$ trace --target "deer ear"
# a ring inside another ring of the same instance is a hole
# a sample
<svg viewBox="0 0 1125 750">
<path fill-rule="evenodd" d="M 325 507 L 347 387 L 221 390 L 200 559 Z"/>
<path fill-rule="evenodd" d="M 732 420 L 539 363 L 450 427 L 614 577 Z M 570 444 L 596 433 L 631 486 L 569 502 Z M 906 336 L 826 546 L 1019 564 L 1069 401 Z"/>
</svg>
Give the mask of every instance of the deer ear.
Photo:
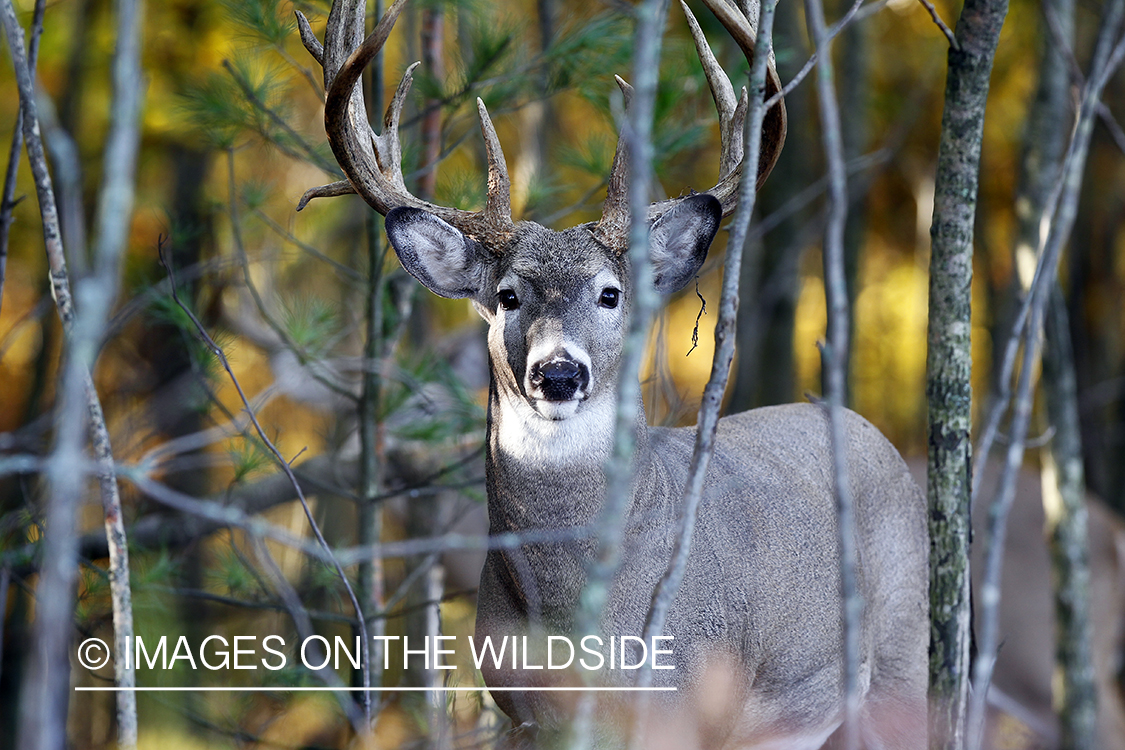
<svg viewBox="0 0 1125 750">
<path fill-rule="evenodd" d="M 679 290 L 691 280 L 702 265 L 722 218 L 722 210 L 719 200 L 708 194 L 698 194 L 686 198 L 656 220 L 650 230 L 650 255 L 653 263 L 654 285 L 660 293 L 671 293 Z"/>
<path fill-rule="evenodd" d="M 462 298 L 474 296 L 480 290 L 485 264 L 485 253 L 477 242 L 466 237 L 457 229 L 440 218 L 424 210 L 399 206 L 386 214 L 385 227 L 389 239 L 404 269 L 435 294 L 448 298 Z"/>
</svg>

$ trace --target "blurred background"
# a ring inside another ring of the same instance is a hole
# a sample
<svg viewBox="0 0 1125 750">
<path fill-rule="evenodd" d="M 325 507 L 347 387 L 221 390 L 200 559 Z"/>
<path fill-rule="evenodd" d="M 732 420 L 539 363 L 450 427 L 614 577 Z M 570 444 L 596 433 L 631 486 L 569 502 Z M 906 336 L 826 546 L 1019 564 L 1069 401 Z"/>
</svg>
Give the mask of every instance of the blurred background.
<svg viewBox="0 0 1125 750">
<path fill-rule="evenodd" d="M 299 41 L 294 9 L 322 33 L 329 2 L 167 0 L 146 5 L 143 30 L 144 110 L 137 193 L 120 291 L 94 373 L 118 463 L 175 493 L 241 508 L 300 538 L 312 538 L 303 509 L 246 420 L 234 385 L 173 299 L 158 248 L 171 260 L 180 294 L 222 348 L 268 435 L 296 468 L 327 541 L 339 547 L 484 529 L 483 447 L 487 366 L 482 323 L 465 300 L 441 300 L 417 286 L 386 251 L 381 219 L 356 196 L 317 199 L 296 213 L 303 191 L 340 178 L 324 138 L 321 71 Z M 508 159 L 516 216 L 559 228 L 597 219 L 616 140 L 614 72 L 630 77 L 632 25 L 620 0 L 427 0 L 409 5 L 387 44 L 382 76 L 369 85 L 368 101 L 386 100 L 409 62 L 421 60 L 403 117 L 404 169 L 414 194 L 474 209 L 484 201 L 483 149 L 473 104 L 479 95 L 487 103 Z M 948 43 L 918 1 L 891 0 L 866 5 L 834 46 L 849 168 L 848 269 L 854 333 L 849 373 L 850 405 L 886 433 L 905 455 L 924 455 L 927 271 L 934 177 Z M 738 353 L 727 411 L 798 400 L 821 392 L 818 342 L 826 328 L 820 245 L 824 216 L 824 167 L 811 75 L 787 97 L 790 136 L 761 195 L 744 262 Z M 1110 117 L 1097 124 L 1073 238 L 1061 265 L 1073 345 L 1088 486 L 1118 512 L 1125 510 L 1125 236 L 1125 166 L 1119 129 Z M 170 511 L 157 492 L 126 480 L 121 485 L 130 540 L 136 630 L 140 636 L 295 635 L 293 620 L 257 548 L 241 531 Z M 993 367 L 1035 260 L 1019 246 L 1016 191 L 1042 51 L 1052 37 L 1038 1 L 1013 0 L 996 57 L 984 141 L 973 280 L 974 404 L 981 410 L 993 385 Z M 38 69 L 43 121 L 72 277 L 91 273 L 87 244 L 108 124 L 114 21 L 110 0 L 57 0 L 46 7 Z M 0 453 L 48 454 L 62 334 L 50 291 L 34 185 L 22 160 L 0 314 Z M 325 694 L 149 694 L 138 697 L 142 747 L 345 747 L 352 732 L 338 700 Z M 370 621 L 388 634 L 471 633 L 480 554 L 428 552 L 348 568 L 375 610 Z M 670 299 L 653 332 L 644 388 L 650 423 L 692 425 L 710 366 L 726 234 L 721 230 L 696 288 Z M 679 7 L 673 7 L 665 40 L 655 130 L 658 178 L 667 196 L 711 187 L 717 176 L 718 136 L 713 104 Z M 42 481 L 36 474 L 0 475 L 0 545 L 9 574 L 0 665 L 0 746 L 13 746 L 24 653 L 34 615 L 35 545 L 41 534 Z M 487 697 L 470 693 L 441 699 L 421 694 L 385 698 L 376 731 L 381 746 L 471 746 L 487 741 L 501 721 Z M 350 635 L 355 615 L 332 568 L 272 539 L 265 544 L 322 635 Z M 75 624 L 79 635 L 112 636 L 101 514 L 93 492 L 79 519 L 82 561 Z M 111 694 L 72 694 L 68 732 L 75 748 L 110 748 L 115 735 Z M 279 673 L 140 672 L 138 684 L 322 684 L 291 665 Z M 782 0 L 775 25 L 776 66 L 785 83 L 811 54 L 801 4 Z M 746 61 L 712 15 L 692 5 L 731 80 L 744 78 Z M 1077 64 L 1085 67 L 1101 5 L 1079 0 L 1075 12 Z M 19 98 L 10 64 L 0 65 L 0 137 L 10 136 Z M 428 686 L 443 677 L 424 670 L 405 674 L 393 660 L 382 682 Z M 105 685 L 112 673 L 73 666 L 72 685 Z M 1122 113 L 1125 80 L 1118 74 L 1104 96 L 1110 112 Z M 951 25 L 961 8 L 940 0 L 936 9 Z M 32 1 L 17 1 L 20 22 L 30 24 Z M 848 9 L 829 0 L 829 21 Z M 470 667 L 452 679 L 473 681 Z"/>
</svg>

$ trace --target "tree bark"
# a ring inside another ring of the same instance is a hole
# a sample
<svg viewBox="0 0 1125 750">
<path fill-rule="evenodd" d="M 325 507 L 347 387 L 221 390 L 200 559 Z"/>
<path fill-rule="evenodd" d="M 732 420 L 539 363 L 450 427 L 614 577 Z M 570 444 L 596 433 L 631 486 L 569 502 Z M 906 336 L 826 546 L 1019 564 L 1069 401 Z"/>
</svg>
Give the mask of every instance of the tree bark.
<svg viewBox="0 0 1125 750">
<path fill-rule="evenodd" d="M 964 745 L 969 676 L 970 616 L 969 589 L 969 503 L 971 487 L 971 294 L 974 226 L 985 109 L 994 54 L 1007 9 L 1007 0 L 966 0 L 955 31 L 956 47 L 950 47 L 935 192 L 930 270 L 927 381 L 926 390 L 929 410 L 928 449 L 928 495 L 931 541 L 930 748 L 960 748 Z"/>
</svg>

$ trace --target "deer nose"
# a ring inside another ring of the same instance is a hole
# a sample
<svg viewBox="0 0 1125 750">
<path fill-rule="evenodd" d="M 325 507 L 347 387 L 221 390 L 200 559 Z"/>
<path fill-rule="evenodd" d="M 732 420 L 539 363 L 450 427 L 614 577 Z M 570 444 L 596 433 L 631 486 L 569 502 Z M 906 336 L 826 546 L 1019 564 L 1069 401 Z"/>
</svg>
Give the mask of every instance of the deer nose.
<svg viewBox="0 0 1125 750">
<path fill-rule="evenodd" d="M 555 359 L 545 362 L 532 364 L 529 375 L 530 384 L 541 392 L 547 401 L 568 401 L 574 399 L 576 393 L 586 388 L 589 383 L 589 372 L 585 365 L 565 359 Z"/>
</svg>

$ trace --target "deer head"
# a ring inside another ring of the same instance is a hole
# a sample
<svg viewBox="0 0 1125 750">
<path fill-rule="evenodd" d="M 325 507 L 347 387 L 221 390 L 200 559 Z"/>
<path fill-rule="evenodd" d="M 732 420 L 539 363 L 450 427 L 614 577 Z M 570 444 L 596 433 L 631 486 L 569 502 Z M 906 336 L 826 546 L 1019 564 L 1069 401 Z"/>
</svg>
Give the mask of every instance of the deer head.
<svg viewBox="0 0 1125 750">
<path fill-rule="evenodd" d="M 298 11 L 303 40 L 324 68 L 326 90 L 325 131 L 348 181 L 311 190 L 301 199 L 300 208 L 314 197 L 355 191 L 386 218 L 386 232 L 404 268 L 435 294 L 450 298 L 469 298 L 490 327 L 489 344 L 496 387 L 513 397 L 523 419 L 563 420 L 612 403 L 619 351 L 632 291 L 626 255 L 629 215 L 626 190 L 628 162 L 623 138 L 617 145 L 601 220 L 558 232 L 529 221 L 513 222 L 507 168 L 496 132 L 483 102 L 476 102 L 487 155 L 488 190 L 485 207 L 477 212 L 438 206 L 411 195 L 404 185 L 398 129 L 403 105 L 417 62 L 407 69 L 387 110 L 382 134 L 376 136 L 367 121 L 359 81 L 362 70 L 382 47 L 406 0 L 399 0 L 390 7 L 373 32 L 360 44 L 364 3 L 334 3 L 322 48 Z M 743 171 L 743 129 L 748 101 L 745 87 L 737 101 L 729 79 L 717 63 L 693 15 L 681 1 L 719 113 L 721 140 L 719 181 L 706 192 L 651 204 L 648 215 L 655 286 L 662 294 L 677 291 L 696 275 L 723 218 L 733 212 Z M 757 180 L 760 186 L 777 160 L 786 130 L 785 109 L 780 102 L 766 115 Z M 707 0 L 750 59 L 755 34 L 750 22 L 724 0 Z M 781 88 L 771 64 L 766 96 Z M 617 77 L 628 104 L 632 87 Z"/>
</svg>

